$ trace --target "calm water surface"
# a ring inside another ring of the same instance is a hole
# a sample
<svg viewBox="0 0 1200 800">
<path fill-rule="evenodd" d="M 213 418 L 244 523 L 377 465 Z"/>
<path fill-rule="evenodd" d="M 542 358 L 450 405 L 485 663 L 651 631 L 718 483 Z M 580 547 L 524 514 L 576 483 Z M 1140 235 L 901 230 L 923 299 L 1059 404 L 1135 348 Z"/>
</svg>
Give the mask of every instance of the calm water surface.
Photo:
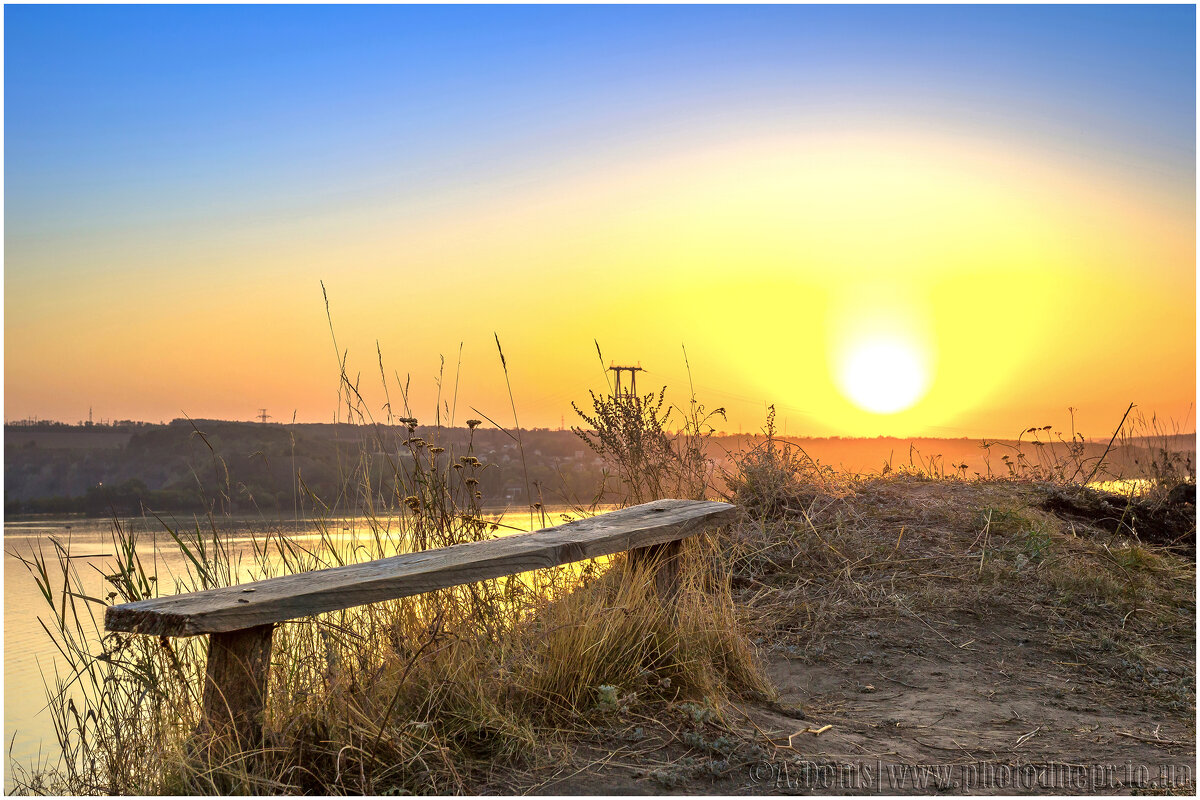
<svg viewBox="0 0 1200 800">
<path fill-rule="evenodd" d="M 116 570 L 111 519 L 66 518 L 4 523 L 4 735 L 11 759 L 27 767 L 40 761 L 56 762 L 58 750 L 52 722 L 46 708 L 46 683 L 52 684 L 55 667 L 62 668 L 63 660 L 38 621 L 41 617 L 53 629 L 53 617 L 32 575 L 17 556 L 30 557 L 41 548 L 49 560 L 52 580 L 58 568 L 50 538 L 68 544 L 86 594 L 102 598 L 112 589 L 103 576 Z M 147 572 L 158 576 L 161 594 L 172 594 L 176 578 L 187 575 L 188 563 L 158 520 L 138 518 L 121 521 L 123 526 L 137 534 L 137 551 Z M 285 532 L 292 541 L 316 546 L 321 537 L 316 525 L 308 521 L 234 520 L 225 522 L 231 555 L 242 558 L 243 581 L 261 579 L 261 573 L 250 571 L 255 564 L 252 543 L 270 532 Z M 330 535 L 349 552 L 370 533 L 363 523 L 339 520 L 328 524 Z M 527 512 L 491 516 L 504 524 L 499 533 L 514 529 L 526 531 L 542 527 L 541 518 L 531 519 Z M 545 525 L 561 524 L 564 508 L 547 509 Z M 11 790 L 11 769 L 6 769 L 6 792 Z M 102 608 L 94 606 L 98 622 L 102 625 Z M 179 520 L 185 531 L 190 523 Z"/>
</svg>

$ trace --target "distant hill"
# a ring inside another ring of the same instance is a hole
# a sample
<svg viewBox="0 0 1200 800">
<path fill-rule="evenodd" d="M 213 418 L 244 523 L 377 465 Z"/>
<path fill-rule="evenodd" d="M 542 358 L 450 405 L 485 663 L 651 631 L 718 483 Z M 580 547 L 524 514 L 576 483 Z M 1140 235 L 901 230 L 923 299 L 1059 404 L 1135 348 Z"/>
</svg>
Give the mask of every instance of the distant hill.
<svg viewBox="0 0 1200 800">
<path fill-rule="evenodd" d="M 1048 463 L 1068 456 L 1068 443 L 1050 437 L 1050 432 L 1041 432 L 1041 445 L 1033 444 L 1033 439 L 911 438 L 884 437 L 874 438 L 788 438 L 821 463 L 840 470 L 858 473 L 879 472 L 886 464 L 893 469 L 909 466 L 928 468 L 933 465 L 954 473 L 956 465 L 965 464 L 967 476 L 1002 476 L 1008 474 L 1002 458 L 1007 455 L 1013 460 L 1019 451 L 1033 463 Z M 1196 440 L 1194 434 L 1163 437 L 1159 439 L 1139 438 L 1116 442 L 1105 460 L 1112 470 L 1133 472 L 1158 449 L 1164 447 L 1171 453 L 1190 454 L 1195 464 Z M 1105 441 L 1084 441 L 1081 459 L 1097 459 L 1103 455 L 1109 442 Z"/>
<path fill-rule="evenodd" d="M 142 504 L 161 510 L 204 512 L 210 509 L 289 513 L 302 506 L 300 482 L 328 505 L 341 506 L 360 489 L 352 475 L 361 453 L 399 452 L 408 427 L 369 427 L 344 424 L 267 424 L 213 420 L 176 420 L 168 424 L 124 423 L 112 427 L 62 424 L 6 425 L 4 438 L 5 514 L 52 513 L 136 513 Z M 603 463 L 570 430 L 524 429 L 525 470 L 517 444 L 506 432 L 491 428 L 437 428 L 421 425 L 414 434 L 463 454 L 471 441 L 474 455 L 490 466 L 481 472 L 479 488 L 488 504 L 525 505 L 526 469 L 532 491 L 548 503 L 593 499 L 605 478 Z M 1031 463 L 1064 456 L 1066 443 L 1031 444 L 1032 434 L 1025 441 L 933 438 L 785 438 L 821 463 L 847 472 L 870 473 L 910 466 L 956 473 L 963 464 L 967 475 L 1006 475 L 1005 454 L 1014 460 L 1019 449 Z M 1107 460 L 1116 468 L 1130 472 L 1145 466 L 1163 449 L 1195 459 L 1195 434 L 1118 442 Z M 730 469 L 732 455 L 764 442 L 763 435 L 712 436 L 707 449 L 720 468 Z M 1084 458 L 1099 458 L 1108 442 L 1085 442 Z M 1052 432 L 1039 431 L 1036 436 L 1048 443 Z"/>
<path fill-rule="evenodd" d="M 123 512 L 136 512 L 142 502 L 152 508 L 201 512 L 217 506 L 243 511 L 255 509 L 285 512 L 297 509 L 305 487 L 330 506 L 360 490 L 353 474 L 362 453 L 377 454 L 386 447 L 393 456 L 401 450 L 399 443 L 410 434 L 407 427 L 369 427 L 340 424 L 267 424 L 210 420 L 177 420 L 165 425 L 142 425 L 129 429 L 61 425 L 5 426 L 5 513 L 107 513 L 114 507 Z M 602 463 L 570 431 L 522 430 L 529 482 L 535 494 L 540 488 L 548 501 L 573 494 L 590 501 L 603 478 Z M 480 473 L 478 489 L 494 504 L 525 503 L 525 475 L 517 443 L 501 430 L 418 427 L 413 434 L 463 453 L 473 440 L 475 456 L 491 466 Z"/>
</svg>

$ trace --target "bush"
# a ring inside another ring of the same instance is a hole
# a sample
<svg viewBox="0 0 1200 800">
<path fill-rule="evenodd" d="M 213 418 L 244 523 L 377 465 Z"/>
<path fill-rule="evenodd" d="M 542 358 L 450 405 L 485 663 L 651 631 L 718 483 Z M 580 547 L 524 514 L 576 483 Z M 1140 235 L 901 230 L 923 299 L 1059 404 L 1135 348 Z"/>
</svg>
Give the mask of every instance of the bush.
<svg viewBox="0 0 1200 800">
<path fill-rule="evenodd" d="M 839 480 L 831 468 L 822 466 L 807 454 L 799 445 L 776 438 L 775 411 L 773 404 L 768 410 L 765 441 L 742 453 L 735 459 L 733 472 L 726 476 L 726 484 L 733 500 L 751 515 L 760 518 L 780 518 L 807 513 L 818 498 L 837 496 L 845 492 L 844 482 Z"/>
<path fill-rule="evenodd" d="M 678 410 L 672 406 L 664 408 L 666 386 L 659 393 L 639 396 L 629 392 L 602 397 L 591 391 L 593 412 L 589 415 L 572 402 L 573 408 L 588 427 L 572 427 L 572 431 L 594 452 L 602 457 L 615 470 L 623 501 L 633 504 L 664 498 L 704 499 L 711 488 L 712 464 L 704 449 L 705 441 L 715 431 L 709 422 L 714 417 L 725 417 L 723 407 L 710 412 L 692 396 L 688 413 L 678 412 L 683 419 L 683 428 L 673 435 L 668 433 L 672 413 Z"/>
</svg>

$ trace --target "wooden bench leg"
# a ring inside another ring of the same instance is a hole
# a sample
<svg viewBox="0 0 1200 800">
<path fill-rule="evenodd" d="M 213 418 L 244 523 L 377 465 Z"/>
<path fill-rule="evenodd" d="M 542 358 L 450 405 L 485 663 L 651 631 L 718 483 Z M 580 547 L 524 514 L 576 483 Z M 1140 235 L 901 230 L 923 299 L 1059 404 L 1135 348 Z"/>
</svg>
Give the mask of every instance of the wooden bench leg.
<svg viewBox="0 0 1200 800">
<path fill-rule="evenodd" d="M 240 630 L 210 635 L 203 700 L 203 714 L 202 731 L 225 751 L 232 744 L 234 752 L 257 749 L 263 745 L 263 726 L 272 639 L 273 623 Z"/>
<path fill-rule="evenodd" d="M 655 591 L 660 598 L 669 600 L 674 598 L 678 592 L 681 550 L 681 542 L 678 540 L 629 550 L 629 567 L 634 570 L 647 569 L 654 570 Z"/>
</svg>

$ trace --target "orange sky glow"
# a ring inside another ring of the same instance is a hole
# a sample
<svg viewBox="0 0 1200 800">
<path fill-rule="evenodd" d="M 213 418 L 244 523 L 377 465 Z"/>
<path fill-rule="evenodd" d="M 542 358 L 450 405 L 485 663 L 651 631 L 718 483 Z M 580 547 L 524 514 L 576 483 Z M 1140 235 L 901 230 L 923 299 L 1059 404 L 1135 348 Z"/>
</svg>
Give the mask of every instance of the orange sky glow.
<svg viewBox="0 0 1200 800">
<path fill-rule="evenodd" d="M 700 402 L 728 409 L 724 431 L 757 430 L 771 402 L 790 435 L 1011 436 L 1031 425 L 1069 426 L 1068 406 L 1085 436 L 1108 435 L 1130 402 L 1194 430 L 1196 309 L 1194 149 L 1132 148 L 1084 128 L 1052 106 L 963 111 L 950 88 L 909 108 L 873 101 L 782 104 L 709 96 L 659 111 L 650 103 L 596 137 L 571 117 L 550 134 L 500 132 L 445 145 L 426 171 L 374 171 L 341 159 L 335 139 L 316 172 L 252 185 L 235 175 L 249 155 L 236 152 L 218 175 L 173 166 L 168 179 L 180 184 L 222 181 L 213 201 L 155 207 L 153 186 L 106 184 L 117 210 L 67 217 L 68 210 L 25 214 L 20 182 L 6 196 L 5 289 L 5 419 L 137 419 L 208 418 L 250 419 L 264 406 L 276 421 L 332 421 L 337 414 L 338 370 L 320 283 L 326 286 L 337 341 L 375 414 L 383 414 L 377 345 L 395 404 L 399 383 L 411 375 L 411 410 L 422 422 L 433 421 L 443 356 L 442 400 L 451 400 L 458 371 L 456 423 L 482 412 L 505 426 L 513 421 L 494 336 L 502 343 L 521 425 L 556 427 L 574 422 L 570 403 L 606 387 L 604 365 L 641 362 L 640 387 L 686 402 L 690 375 Z"/>
</svg>

